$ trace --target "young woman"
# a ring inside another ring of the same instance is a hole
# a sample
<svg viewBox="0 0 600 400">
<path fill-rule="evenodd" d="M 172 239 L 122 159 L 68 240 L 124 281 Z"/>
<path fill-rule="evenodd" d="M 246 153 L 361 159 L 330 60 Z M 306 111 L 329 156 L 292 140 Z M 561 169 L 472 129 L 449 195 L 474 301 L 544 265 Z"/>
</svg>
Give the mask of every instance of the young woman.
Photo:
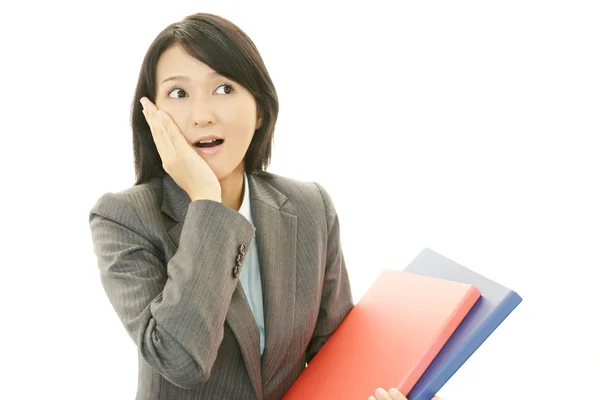
<svg viewBox="0 0 600 400">
<path fill-rule="evenodd" d="M 319 183 L 298 181 L 266 172 L 271 156 L 271 144 L 279 108 L 275 87 L 253 42 L 233 23 L 212 14 L 195 14 L 165 28 L 153 42 L 143 61 L 132 108 L 132 122 L 136 183 L 126 191 L 103 194 L 90 212 L 90 227 L 103 287 L 121 321 L 139 349 L 138 399 L 280 399 L 354 306 L 340 242 L 338 218 L 330 196 Z M 379 390 L 377 399 L 404 398 L 395 391 Z"/>
</svg>

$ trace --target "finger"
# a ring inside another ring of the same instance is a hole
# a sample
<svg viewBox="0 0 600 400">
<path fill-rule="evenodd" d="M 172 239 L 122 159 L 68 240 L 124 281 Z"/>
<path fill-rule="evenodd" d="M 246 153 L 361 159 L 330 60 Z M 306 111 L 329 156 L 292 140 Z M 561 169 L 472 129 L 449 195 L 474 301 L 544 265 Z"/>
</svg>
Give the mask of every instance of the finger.
<svg viewBox="0 0 600 400">
<path fill-rule="evenodd" d="M 406 397 L 396 388 L 390 388 L 388 392 L 390 398 L 394 400 L 406 400 Z"/>
<path fill-rule="evenodd" d="M 158 109 L 154 103 L 144 96 L 144 97 L 141 98 L 140 101 L 142 104 L 143 108 L 153 114 L 156 113 L 156 112 Z"/>
<path fill-rule="evenodd" d="M 158 152 L 162 160 L 164 160 L 170 150 L 169 149 L 170 143 L 166 140 L 165 135 L 160 126 L 157 126 L 157 124 L 153 117 L 148 110 L 142 110 L 145 117 L 151 132 L 153 140 L 156 146 Z"/>
<path fill-rule="evenodd" d="M 166 129 L 163 125 L 157 118 L 152 110 L 157 110 L 157 108 L 153 105 L 151 101 L 144 97 L 140 101 L 143 107 L 143 113 L 148 124 L 156 147 L 163 163 L 173 154 L 175 150 L 171 141 L 167 136 Z"/>
<path fill-rule="evenodd" d="M 391 400 L 391 398 L 386 390 L 382 388 L 378 388 L 375 392 L 375 396 L 373 400 Z"/>
<path fill-rule="evenodd" d="M 170 137 L 171 143 L 175 146 L 185 144 L 189 144 L 174 121 L 166 111 L 158 109 L 150 100 L 144 97 L 140 100 L 152 118 L 151 120 L 157 131 L 164 133 L 165 139 Z"/>
<path fill-rule="evenodd" d="M 161 121 L 165 128 L 174 145 L 178 148 L 182 148 L 190 145 L 186 139 L 177 125 L 167 112 L 163 110 L 158 110 L 156 114 Z"/>
<path fill-rule="evenodd" d="M 145 97 L 140 98 L 140 102 L 142 105 L 142 111 L 147 123 L 151 129 L 151 132 L 154 137 L 157 133 L 155 128 L 154 130 L 154 124 L 152 118 L 153 113 L 155 113 L 151 110 L 155 108 L 155 107 L 150 100 L 149 100 Z"/>
<path fill-rule="evenodd" d="M 177 145 L 175 140 L 172 135 L 167 128 L 163 120 L 159 115 L 160 110 L 155 113 L 151 114 L 151 121 L 155 130 L 157 135 L 161 138 L 165 150 L 173 154 L 177 154 Z"/>
</svg>

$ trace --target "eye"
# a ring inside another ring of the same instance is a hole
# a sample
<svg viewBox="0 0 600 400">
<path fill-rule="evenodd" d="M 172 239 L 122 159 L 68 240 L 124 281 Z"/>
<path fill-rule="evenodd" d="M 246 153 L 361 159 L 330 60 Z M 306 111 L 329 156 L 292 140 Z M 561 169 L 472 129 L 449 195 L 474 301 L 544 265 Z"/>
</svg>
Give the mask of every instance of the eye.
<svg viewBox="0 0 600 400">
<path fill-rule="evenodd" d="M 184 90 L 175 86 L 170 88 L 166 91 L 168 97 L 175 98 L 182 98 L 186 96 L 186 94 Z M 175 97 L 172 96 L 174 93 Z"/>
<path fill-rule="evenodd" d="M 215 91 L 215 93 L 220 94 L 230 94 L 234 92 L 235 91 L 234 87 L 230 84 L 221 84 Z"/>
</svg>

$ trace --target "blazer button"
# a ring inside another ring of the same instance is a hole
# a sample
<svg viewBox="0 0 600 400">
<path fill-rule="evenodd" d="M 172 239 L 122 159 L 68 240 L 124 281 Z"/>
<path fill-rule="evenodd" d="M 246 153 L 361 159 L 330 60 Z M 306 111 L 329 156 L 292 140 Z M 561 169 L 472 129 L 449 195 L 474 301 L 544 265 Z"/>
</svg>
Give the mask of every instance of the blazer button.
<svg viewBox="0 0 600 400">
<path fill-rule="evenodd" d="M 238 278 L 240 274 L 240 268 L 237 264 L 233 269 L 233 276 L 234 278 Z"/>
<path fill-rule="evenodd" d="M 241 254 L 238 254 L 236 258 L 236 266 L 241 266 L 242 264 L 242 259 L 243 259 Z"/>
<path fill-rule="evenodd" d="M 245 254 L 246 250 L 246 246 L 243 244 L 239 246 L 239 252 L 243 255 Z"/>
</svg>

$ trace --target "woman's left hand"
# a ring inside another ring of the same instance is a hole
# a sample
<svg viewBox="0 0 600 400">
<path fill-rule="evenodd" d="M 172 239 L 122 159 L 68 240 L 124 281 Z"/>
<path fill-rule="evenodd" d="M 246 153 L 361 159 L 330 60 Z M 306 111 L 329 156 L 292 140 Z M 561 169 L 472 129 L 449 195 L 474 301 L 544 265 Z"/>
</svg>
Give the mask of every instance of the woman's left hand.
<svg viewBox="0 0 600 400">
<path fill-rule="evenodd" d="M 401 394 L 396 388 L 392 388 L 388 391 L 382 388 L 378 388 L 375 392 L 375 395 L 369 397 L 369 400 L 407 400 L 406 397 Z M 435 396 L 430 400 L 444 400 L 437 396 Z"/>
</svg>

